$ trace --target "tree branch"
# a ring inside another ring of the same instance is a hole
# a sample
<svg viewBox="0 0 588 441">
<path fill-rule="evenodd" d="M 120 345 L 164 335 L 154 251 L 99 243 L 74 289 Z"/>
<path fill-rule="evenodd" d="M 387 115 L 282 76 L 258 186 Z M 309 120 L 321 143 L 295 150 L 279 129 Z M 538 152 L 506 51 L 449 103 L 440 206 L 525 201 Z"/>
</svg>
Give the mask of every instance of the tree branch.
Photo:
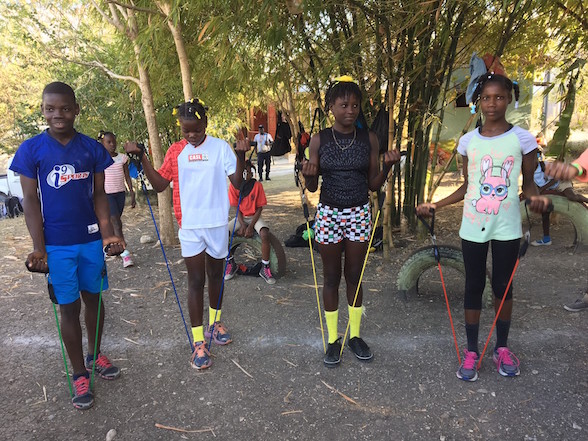
<svg viewBox="0 0 588 441">
<path fill-rule="evenodd" d="M 147 8 L 139 7 L 134 5 L 121 2 L 114 0 L 106 0 L 107 2 L 121 7 L 127 9 L 134 10 L 139 12 L 143 12 L 151 14 L 162 15 L 159 11 Z"/>
<path fill-rule="evenodd" d="M 561 9 L 565 12 L 567 13 L 577 20 L 583 29 L 584 31 L 588 31 L 588 20 L 579 15 L 564 4 L 560 1 L 556 1 L 555 4 Z"/>
<path fill-rule="evenodd" d="M 97 4 L 95 0 L 91 0 L 92 3 L 94 7 L 103 18 L 106 21 L 122 33 L 126 35 L 126 31 L 123 25 L 122 25 L 115 14 L 113 18 L 109 17 L 103 9 Z"/>
</svg>

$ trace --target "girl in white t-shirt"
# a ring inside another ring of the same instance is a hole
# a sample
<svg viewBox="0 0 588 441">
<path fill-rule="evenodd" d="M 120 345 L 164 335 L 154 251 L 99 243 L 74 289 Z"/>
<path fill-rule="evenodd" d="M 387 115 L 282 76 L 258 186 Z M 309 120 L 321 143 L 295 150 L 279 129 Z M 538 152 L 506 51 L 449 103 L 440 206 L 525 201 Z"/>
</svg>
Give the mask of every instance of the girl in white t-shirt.
<svg viewBox="0 0 588 441">
<path fill-rule="evenodd" d="M 116 236 L 125 240 L 123 235 L 121 218 L 124 208 L 126 196 L 125 182 L 129 191 L 131 199 L 131 207 L 134 208 L 136 204 L 135 194 L 129 172 L 127 155 L 117 153 L 117 140 L 115 134 L 111 132 L 100 131 L 98 139 L 103 145 L 112 157 L 114 163 L 104 171 L 105 176 L 104 185 L 105 190 L 109 203 L 111 220 Z M 121 255 L 123 263 L 123 267 L 126 268 L 134 264 L 128 248 Z"/>
<path fill-rule="evenodd" d="M 211 366 L 212 360 L 204 338 L 211 338 L 217 345 L 231 344 L 232 338 L 226 326 L 220 321 L 222 304 L 221 291 L 224 273 L 223 263 L 227 256 L 229 243 L 227 231 L 229 208 L 227 177 L 234 186 L 239 188 L 242 182 L 245 154 L 250 148 L 249 139 L 244 139 L 237 142 L 235 154 L 227 142 L 206 134 L 207 122 L 206 109 L 201 100 L 195 99 L 177 106 L 176 110 L 183 139 L 171 145 L 167 151 L 162 166 L 156 171 L 136 143 L 125 143 L 126 153 L 139 155 L 145 174 L 156 191 L 161 192 L 173 182 L 173 203 L 174 213 L 180 227 L 178 234 L 188 275 L 188 306 L 193 338 L 193 352 L 190 363 L 193 368 L 200 370 Z M 203 327 L 203 297 L 206 277 L 208 277 L 209 315 L 209 326 Z"/>
<path fill-rule="evenodd" d="M 535 167 L 537 143 L 534 136 L 527 131 L 511 124 L 505 118 L 506 110 L 512 99 L 513 82 L 503 75 L 486 73 L 477 80 L 478 86 L 474 94 L 474 102 L 478 101 L 484 118 L 483 125 L 460 138 L 458 151 L 463 157 L 464 182 L 454 193 L 435 203 L 423 203 L 416 208 L 419 216 L 430 216 L 430 211 L 464 200 L 464 206 L 460 233 L 466 276 L 464 303 L 467 343 L 461 365 L 456 373 L 457 377 L 465 381 L 475 381 L 478 377 L 477 367 L 479 358 L 478 343 L 479 322 L 486 276 L 486 263 L 488 248 L 492 247 L 492 286 L 495 297 L 495 312 L 498 308 L 517 260 L 522 233 L 518 194 L 518 178 L 523 173 L 523 190 L 529 201 L 529 208 L 536 212 L 545 212 L 549 205 L 549 199 L 539 195 L 533 179 Z M 513 305 L 511 284 L 496 323 L 496 342 L 493 359 L 499 374 L 506 377 L 518 376 L 520 372 L 518 360 L 507 346 Z M 515 82 L 515 92 L 518 96 L 518 87 Z"/>
</svg>

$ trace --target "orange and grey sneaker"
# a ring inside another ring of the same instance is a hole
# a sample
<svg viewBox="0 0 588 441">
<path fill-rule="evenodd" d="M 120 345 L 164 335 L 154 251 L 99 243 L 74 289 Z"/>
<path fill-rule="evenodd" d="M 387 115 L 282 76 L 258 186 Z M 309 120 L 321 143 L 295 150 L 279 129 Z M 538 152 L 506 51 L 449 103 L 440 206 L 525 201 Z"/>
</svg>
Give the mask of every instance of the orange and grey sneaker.
<svg viewBox="0 0 588 441">
<path fill-rule="evenodd" d="M 200 370 L 208 368 L 212 365 L 212 361 L 208 350 L 205 342 L 201 341 L 202 342 L 194 342 L 194 350 L 191 359 L 190 363 L 193 368 Z"/>
<path fill-rule="evenodd" d="M 100 353 L 98 353 L 98 356 L 95 362 L 95 371 L 97 375 L 104 379 L 108 380 L 112 380 L 116 379 L 120 376 L 121 372 L 119 368 L 113 365 L 107 357 Z M 88 372 L 92 373 L 92 366 L 94 357 L 92 355 L 88 355 L 85 360 L 85 366 Z"/>
<path fill-rule="evenodd" d="M 73 382 L 74 395 L 72 401 L 73 406 L 77 409 L 84 410 L 88 409 L 92 407 L 94 403 L 94 399 L 93 394 L 90 389 L 90 381 L 89 376 L 79 375 Z"/>
<path fill-rule="evenodd" d="M 232 342 L 231 336 L 229 332 L 223 323 L 219 321 L 214 323 L 213 329 L 212 336 L 213 341 L 218 345 L 226 345 Z M 211 334 L 210 325 L 207 325 L 204 329 L 204 335 L 206 339 L 211 339 Z"/>
</svg>

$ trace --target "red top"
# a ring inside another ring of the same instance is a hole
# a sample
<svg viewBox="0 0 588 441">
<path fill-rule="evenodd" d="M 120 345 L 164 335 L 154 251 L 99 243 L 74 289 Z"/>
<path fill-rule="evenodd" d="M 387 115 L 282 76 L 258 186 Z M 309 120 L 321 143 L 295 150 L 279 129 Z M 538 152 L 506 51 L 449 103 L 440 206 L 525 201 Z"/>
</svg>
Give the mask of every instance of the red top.
<svg viewBox="0 0 588 441">
<path fill-rule="evenodd" d="M 176 142 L 171 145 L 166 153 L 164 161 L 158 172 L 163 178 L 173 183 L 172 199 L 173 203 L 174 213 L 178 223 L 181 227 L 181 221 L 182 217 L 179 188 L 178 157 L 188 142 L 185 138 L 180 141 Z"/>
<path fill-rule="evenodd" d="M 239 209 L 243 216 L 253 216 L 258 208 L 267 205 L 267 199 L 262 184 L 256 181 L 252 190 L 245 198 L 243 198 L 240 204 Z M 229 188 L 229 200 L 231 206 L 237 206 L 239 195 L 239 190 L 237 189 L 231 184 Z"/>
</svg>

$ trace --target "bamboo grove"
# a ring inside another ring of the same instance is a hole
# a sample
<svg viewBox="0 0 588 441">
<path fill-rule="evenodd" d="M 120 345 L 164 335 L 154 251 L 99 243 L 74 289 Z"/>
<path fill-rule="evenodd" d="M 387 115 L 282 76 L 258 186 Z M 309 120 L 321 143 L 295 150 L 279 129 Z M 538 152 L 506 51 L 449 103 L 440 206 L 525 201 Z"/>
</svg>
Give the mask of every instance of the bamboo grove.
<svg viewBox="0 0 588 441">
<path fill-rule="evenodd" d="M 271 103 L 284 112 L 296 136 L 300 120 L 309 130 L 313 114 L 318 114 L 315 130 L 330 123 L 324 107 L 324 91 L 332 78 L 346 73 L 357 79 L 364 94 L 363 112 L 369 126 L 381 108 L 388 112 L 387 149 L 397 148 L 407 152 L 403 171 L 397 168 L 387 184 L 383 218 L 386 229 L 385 241 L 391 242 L 391 227 L 399 225 L 403 217 L 414 227 L 414 206 L 433 195 L 441 173 L 436 167 L 436 148 L 430 155 L 430 146 L 437 143 L 446 108 L 456 98 L 455 69 L 467 67 L 472 51 L 500 56 L 507 69 L 532 78 L 535 71 L 557 67 L 562 73 L 561 84 L 573 88 L 581 81 L 581 59 L 586 56 L 587 9 L 583 0 L 515 0 L 510 2 L 485 0 L 271 0 L 169 0 L 37 1 L 3 3 L 0 25 L 3 31 L 1 79 L 16 92 L 0 99 L 0 112 L 5 113 L 0 144 L 3 150 L 12 150 L 24 138 L 39 129 L 38 89 L 46 79 L 59 77 L 74 84 L 87 108 L 80 118 L 81 130 L 93 133 L 109 125 L 123 138 L 148 140 L 156 163 L 162 160 L 165 148 L 177 134 L 170 109 L 180 101 L 197 95 L 210 105 L 214 132 L 229 139 L 246 120 L 246 109 Z M 160 201 L 164 242 L 173 242 L 169 195 Z M 29 78 L 29 84 L 23 88 L 22 78 Z M 463 121 L 464 130 L 470 127 L 471 121 Z"/>
</svg>

